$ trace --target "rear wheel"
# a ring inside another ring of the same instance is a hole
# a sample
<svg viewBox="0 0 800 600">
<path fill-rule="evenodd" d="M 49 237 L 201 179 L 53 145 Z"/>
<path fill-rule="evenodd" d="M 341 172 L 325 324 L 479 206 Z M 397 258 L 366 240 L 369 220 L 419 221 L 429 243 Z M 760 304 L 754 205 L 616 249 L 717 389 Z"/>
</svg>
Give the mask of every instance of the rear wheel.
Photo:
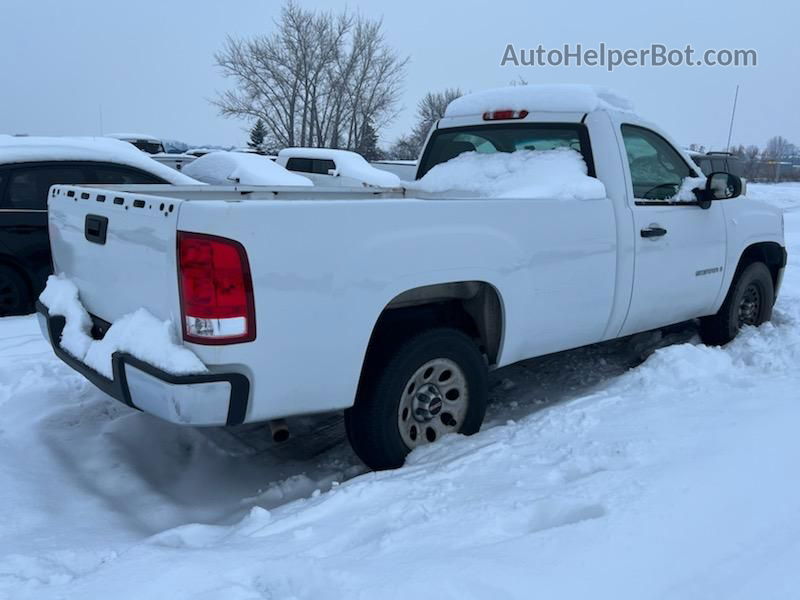
<svg viewBox="0 0 800 600">
<path fill-rule="evenodd" d="M 351 445 L 363 462 L 373 469 L 387 469 L 401 466 L 409 452 L 418 446 L 434 442 L 448 433 L 474 434 L 479 430 L 484 417 L 488 392 L 486 364 L 475 343 L 459 330 L 441 328 L 420 333 L 399 346 L 396 351 L 383 359 L 368 364 L 356 402 L 346 413 L 346 428 Z"/>
<path fill-rule="evenodd" d="M 30 310 L 31 302 L 30 292 L 26 281 L 15 270 L 8 266 L 0 265 L 0 316 L 4 316 L 24 314 Z"/>
<path fill-rule="evenodd" d="M 760 262 L 756 262 L 749 265 L 737 276 L 718 314 L 700 319 L 700 334 L 704 343 L 711 345 L 723 345 L 734 339 L 743 326 L 758 326 L 771 319 L 774 296 L 774 289 L 772 275 L 766 265 Z"/>
</svg>

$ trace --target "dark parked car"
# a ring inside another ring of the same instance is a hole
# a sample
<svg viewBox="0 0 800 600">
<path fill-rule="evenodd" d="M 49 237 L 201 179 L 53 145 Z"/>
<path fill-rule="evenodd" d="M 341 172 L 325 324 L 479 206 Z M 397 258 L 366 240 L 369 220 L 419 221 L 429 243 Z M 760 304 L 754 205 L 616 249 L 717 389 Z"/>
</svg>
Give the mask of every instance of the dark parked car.
<svg viewBox="0 0 800 600">
<path fill-rule="evenodd" d="M 712 151 L 705 153 L 690 151 L 689 154 L 694 161 L 707 176 L 713 172 L 725 172 L 733 174 L 739 177 L 743 175 L 742 165 L 740 159 L 732 153 L 719 151 Z"/>
<path fill-rule="evenodd" d="M 47 215 L 47 196 L 50 186 L 57 183 L 136 184 L 168 183 L 175 184 L 192 184 L 197 182 L 151 159 L 128 144 L 114 140 L 71 138 L 45 138 L 0 136 L 0 316 L 26 313 L 32 309 L 33 301 L 40 293 L 52 269 L 51 264 Z"/>
</svg>

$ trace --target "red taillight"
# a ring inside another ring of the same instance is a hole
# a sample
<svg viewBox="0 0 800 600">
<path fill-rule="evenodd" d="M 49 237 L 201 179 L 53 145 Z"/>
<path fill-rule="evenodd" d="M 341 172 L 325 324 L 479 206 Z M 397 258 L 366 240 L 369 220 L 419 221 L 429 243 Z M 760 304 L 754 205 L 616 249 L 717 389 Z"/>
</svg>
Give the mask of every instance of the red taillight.
<svg viewBox="0 0 800 600">
<path fill-rule="evenodd" d="M 483 112 L 483 120 L 487 121 L 496 120 L 519 119 L 524 119 L 530 113 L 526 110 L 521 110 L 517 111 L 513 110 L 501 110 L 497 111 Z"/>
<path fill-rule="evenodd" d="M 201 344 L 228 344 L 252 341 L 256 337 L 255 314 L 252 281 L 246 251 L 242 245 L 230 239 L 196 233 L 178 232 L 178 248 L 179 282 L 184 340 Z"/>
</svg>

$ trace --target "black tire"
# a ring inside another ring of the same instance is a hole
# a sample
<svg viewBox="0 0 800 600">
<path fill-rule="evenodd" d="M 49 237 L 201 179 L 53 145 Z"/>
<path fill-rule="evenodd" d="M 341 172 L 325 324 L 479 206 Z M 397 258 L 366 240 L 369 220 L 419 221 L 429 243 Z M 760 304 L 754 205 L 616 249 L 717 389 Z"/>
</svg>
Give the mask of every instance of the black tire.
<svg viewBox="0 0 800 600">
<path fill-rule="evenodd" d="M 458 329 L 438 328 L 417 334 L 399 345 L 394 352 L 389 353 L 382 358 L 374 358 L 367 364 L 354 406 L 345 412 L 345 423 L 349 441 L 355 452 L 366 465 L 375 470 L 401 467 L 410 449 L 402 437 L 409 432 L 401 433 L 400 424 L 402 404 L 407 401 L 416 402 L 421 395 L 417 394 L 412 401 L 403 394 L 413 395 L 407 387 L 428 363 L 438 361 L 442 364 L 454 364 L 467 398 L 460 423 L 444 421 L 452 418 L 447 412 L 444 396 L 440 396 L 440 409 L 430 419 L 440 419 L 459 433 L 469 435 L 478 432 L 484 419 L 488 394 L 488 376 L 486 363 L 476 344 Z M 424 421 L 420 426 L 420 443 L 428 443 L 421 438 Z M 432 425 L 441 427 L 438 421 Z"/>
<path fill-rule="evenodd" d="M 749 265 L 740 272 L 734 281 L 722 306 L 716 315 L 700 318 L 700 335 L 703 342 L 708 345 L 724 345 L 733 340 L 743 325 L 758 326 L 771 319 L 774 300 L 774 288 L 772 274 L 764 263 L 756 262 Z"/>
<path fill-rule="evenodd" d="M 5 316 L 26 314 L 31 308 L 31 298 L 30 289 L 24 278 L 14 269 L 5 265 L 0 265 L 0 317 Z"/>
</svg>

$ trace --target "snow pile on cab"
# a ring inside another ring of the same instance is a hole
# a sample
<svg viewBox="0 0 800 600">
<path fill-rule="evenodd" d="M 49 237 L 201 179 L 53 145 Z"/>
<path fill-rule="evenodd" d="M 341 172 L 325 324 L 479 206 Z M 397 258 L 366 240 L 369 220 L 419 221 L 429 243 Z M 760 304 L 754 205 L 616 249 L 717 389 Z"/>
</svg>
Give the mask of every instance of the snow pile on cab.
<svg viewBox="0 0 800 600">
<path fill-rule="evenodd" d="M 693 190 L 698 188 L 704 190 L 706 182 L 706 177 L 685 177 L 682 181 L 676 194 L 668 199 L 669 201 L 678 202 L 693 202 L 697 201 L 697 197 L 695 195 Z"/>
<path fill-rule="evenodd" d="M 200 181 L 214 185 L 230 185 L 234 184 L 247 185 L 312 186 L 312 182 L 307 178 L 290 172 L 266 157 L 255 154 L 237 152 L 217 151 L 205 155 L 197 159 L 183 168 L 184 173 Z"/>
<path fill-rule="evenodd" d="M 386 187 L 396 187 L 400 185 L 400 178 L 393 173 L 376 168 L 369 164 L 360 154 L 344 150 L 324 148 L 285 148 L 278 153 L 279 158 L 305 158 L 327 160 L 333 161 L 340 176 L 356 179 L 364 185 Z"/>
<path fill-rule="evenodd" d="M 461 96 L 450 103 L 445 112 L 445 117 L 456 117 L 480 115 L 485 112 L 504 110 L 510 110 L 534 112 L 575 112 L 584 113 L 596 110 L 613 110 L 633 113 L 633 105 L 628 99 L 607 88 L 582 84 L 540 84 L 507 87 L 490 89 Z"/>
<path fill-rule="evenodd" d="M 483 195 L 495 197 L 513 197 L 539 199 L 594 199 L 606 197 L 604 185 L 597 179 L 587 175 L 587 167 L 580 154 L 572 149 L 563 148 L 551 150 L 521 150 L 510 153 L 492 153 L 466 152 L 444 163 L 435 166 L 421 179 L 409 185 L 409 189 L 427 192 L 440 192 L 449 190 L 474 192 Z"/>
<path fill-rule="evenodd" d="M 117 139 L 94 137 L 53 137 L 0 135 L 0 163 L 39 161 L 87 160 L 92 161 L 111 162 L 141 169 L 175 185 L 197 185 L 198 181 L 156 161 L 129 143 Z"/>
<path fill-rule="evenodd" d="M 51 315 L 65 317 L 66 322 L 60 342 L 62 348 L 96 371 L 109 378 L 113 378 L 111 356 L 115 351 L 126 352 L 167 372 L 175 374 L 205 373 L 206 367 L 192 351 L 178 344 L 171 321 L 161 321 L 143 308 L 123 317 L 111 325 L 102 340 L 94 340 L 90 335 L 92 324 L 91 318 L 79 300 L 79 291 L 73 282 L 62 276 L 50 276 L 45 289 L 39 299 L 48 309 Z"/>
</svg>

